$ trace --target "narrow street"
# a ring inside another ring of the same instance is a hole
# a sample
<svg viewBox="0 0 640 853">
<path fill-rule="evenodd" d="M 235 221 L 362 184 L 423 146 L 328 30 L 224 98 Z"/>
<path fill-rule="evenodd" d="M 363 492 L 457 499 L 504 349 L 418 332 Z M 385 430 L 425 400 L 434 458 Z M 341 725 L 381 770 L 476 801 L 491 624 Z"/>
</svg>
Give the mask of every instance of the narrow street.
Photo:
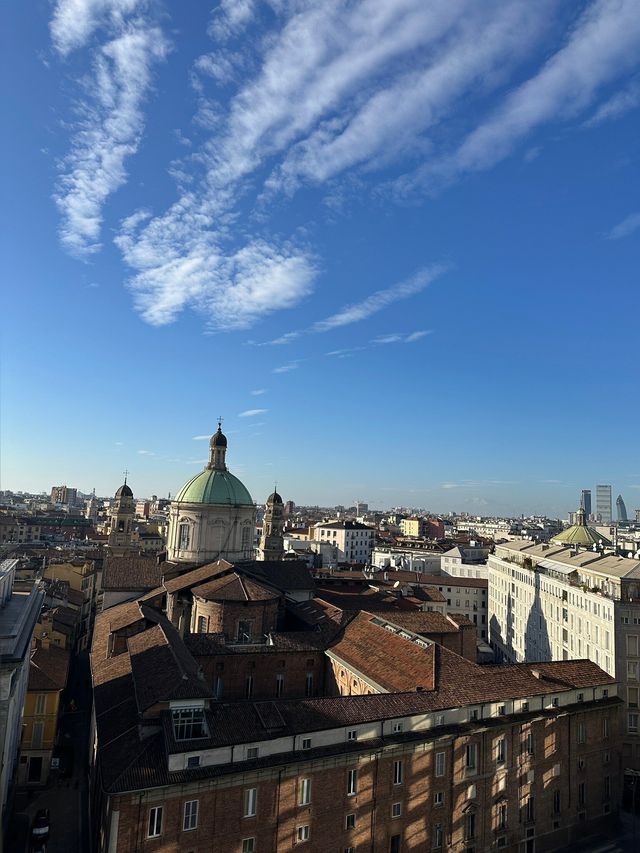
<svg viewBox="0 0 640 853">
<path fill-rule="evenodd" d="M 88 804 L 87 798 L 88 746 L 91 700 L 88 654 L 85 650 L 72 659 L 67 691 L 68 701 L 73 699 L 77 710 L 64 712 L 60 721 L 60 742 L 69 761 L 67 779 L 62 772 L 52 771 L 48 787 L 35 790 L 24 808 L 14 815 L 11 832 L 7 840 L 7 850 L 11 853 L 26 853 L 29 849 L 30 826 L 37 810 L 49 807 L 51 817 L 50 834 L 46 853 L 86 853 L 89 849 Z"/>
</svg>

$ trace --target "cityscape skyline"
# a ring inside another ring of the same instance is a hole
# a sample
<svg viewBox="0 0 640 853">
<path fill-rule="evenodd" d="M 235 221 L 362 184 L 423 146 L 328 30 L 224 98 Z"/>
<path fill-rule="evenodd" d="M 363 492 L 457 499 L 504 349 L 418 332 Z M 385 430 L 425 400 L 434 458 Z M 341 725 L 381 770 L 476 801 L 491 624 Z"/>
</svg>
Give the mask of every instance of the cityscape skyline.
<svg viewBox="0 0 640 853">
<path fill-rule="evenodd" d="M 25 321 L 4 324 L 2 348 L 2 489 L 42 490 L 64 480 L 111 494 L 126 466 L 139 493 L 172 493 L 205 458 L 202 442 L 221 413 L 233 445 L 229 461 L 259 500 L 276 479 L 302 503 L 351 502 L 357 495 L 386 506 L 407 503 L 501 514 L 540 512 L 559 517 L 576 508 L 584 484 L 615 483 L 631 510 L 638 503 L 637 414 L 635 354 L 640 217 L 633 175 L 637 173 L 639 21 L 635 2 L 561 4 L 509 2 L 381 3 L 377 0 L 320 10 L 264 4 L 188 9 L 175 4 L 59 2 L 34 15 L 24 3 L 4 7 L 13 38 L 4 56 L 8 131 L 1 141 L 10 211 L 4 222 L 7 314 Z"/>
</svg>

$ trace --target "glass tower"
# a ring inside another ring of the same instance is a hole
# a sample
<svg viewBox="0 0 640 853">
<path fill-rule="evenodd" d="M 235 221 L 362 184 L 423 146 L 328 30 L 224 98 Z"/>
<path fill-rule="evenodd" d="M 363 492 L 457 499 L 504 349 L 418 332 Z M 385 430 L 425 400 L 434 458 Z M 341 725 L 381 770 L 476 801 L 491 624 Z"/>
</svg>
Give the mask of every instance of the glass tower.
<svg viewBox="0 0 640 853">
<path fill-rule="evenodd" d="M 603 524 L 610 524 L 612 520 L 612 489 L 611 485 L 602 485 L 600 484 L 596 486 L 596 513 Z"/>
</svg>

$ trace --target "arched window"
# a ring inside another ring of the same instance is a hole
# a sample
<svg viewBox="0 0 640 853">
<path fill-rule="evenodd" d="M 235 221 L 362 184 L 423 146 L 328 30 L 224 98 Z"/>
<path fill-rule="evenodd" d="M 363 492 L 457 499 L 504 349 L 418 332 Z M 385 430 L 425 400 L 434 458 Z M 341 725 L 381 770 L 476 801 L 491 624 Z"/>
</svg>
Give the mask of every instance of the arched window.
<svg viewBox="0 0 640 853">
<path fill-rule="evenodd" d="M 178 547 L 180 550 L 184 550 L 188 549 L 189 545 L 190 535 L 190 527 L 188 523 L 180 523 L 179 528 Z"/>
</svg>

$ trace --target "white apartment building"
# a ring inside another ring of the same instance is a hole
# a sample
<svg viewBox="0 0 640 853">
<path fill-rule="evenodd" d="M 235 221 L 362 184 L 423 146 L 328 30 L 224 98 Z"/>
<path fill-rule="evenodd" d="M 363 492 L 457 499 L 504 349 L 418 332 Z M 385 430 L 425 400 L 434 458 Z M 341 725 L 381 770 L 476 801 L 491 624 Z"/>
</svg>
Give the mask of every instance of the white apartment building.
<svg viewBox="0 0 640 853">
<path fill-rule="evenodd" d="M 590 659 L 618 680 L 625 703 L 623 742 L 623 761 L 626 768 L 640 769 L 640 561 L 562 543 L 540 544 L 525 539 L 496 545 L 495 554 L 488 556 L 490 641 L 498 661 L 522 662 L 557 660 Z"/>
<path fill-rule="evenodd" d="M 422 547 L 417 547 L 412 544 L 404 544 L 402 545 L 378 545 L 372 550 L 371 561 L 372 565 L 379 569 L 397 569 L 430 574 L 439 574 L 441 569 L 441 561 L 442 553 Z"/>
<path fill-rule="evenodd" d="M 338 548 L 338 560 L 341 562 L 370 564 L 375 532 L 373 528 L 358 522 L 349 520 L 337 520 L 335 521 L 317 523 L 314 527 L 315 533 L 313 538 L 322 542 L 330 542 Z"/>
<path fill-rule="evenodd" d="M 456 546 L 443 554 L 441 558 L 441 571 L 448 575 L 464 578 L 477 578 L 488 579 L 487 559 L 490 549 L 486 547 L 479 546 L 472 542 L 468 545 Z"/>
</svg>

